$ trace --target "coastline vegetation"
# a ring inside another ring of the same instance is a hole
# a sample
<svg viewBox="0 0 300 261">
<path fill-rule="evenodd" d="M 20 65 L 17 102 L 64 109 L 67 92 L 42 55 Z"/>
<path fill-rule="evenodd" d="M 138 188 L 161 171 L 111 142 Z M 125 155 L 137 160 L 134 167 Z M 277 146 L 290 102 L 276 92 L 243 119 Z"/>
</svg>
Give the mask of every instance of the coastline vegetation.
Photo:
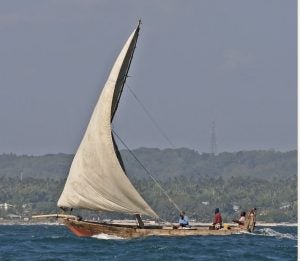
<svg viewBox="0 0 300 261">
<path fill-rule="evenodd" d="M 236 218 L 240 211 L 255 207 L 259 210 L 257 220 L 269 222 L 297 222 L 297 151 L 281 152 L 271 151 L 244 151 L 232 153 L 226 152 L 215 155 L 205 153 L 201 154 L 197 152 L 186 148 L 161 150 L 157 149 L 140 148 L 132 151 L 143 165 L 160 183 L 171 198 L 176 202 L 178 206 L 186 211 L 191 219 L 202 222 L 210 222 L 213 215 L 214 208 L 219 207 L 221 211 L 225 222 L 230 222 L 232 218 Z M 0 160 L 0 217 L 9 218 L 11 214 L 30 218 L 32 214 L 54 213 L 58 211 L 56 204 L 64 185 L 72 159 L 74 155 L 60 154 L 37 156 L 19 156 L 12 154 L 2 154 Z M 121 151 L 127 172 L 133 184 L 155 211 L 164 219 L 177 222 L 178 212 L 136 161 L 132 157 L 128 151 Z M 100 217 L 104 218 L 109 215 L 102 213 Z M 114 219 L 123 217 L 115 214 Z M 5 208 L 4 203 L 9 204 Z"/>
</svg>

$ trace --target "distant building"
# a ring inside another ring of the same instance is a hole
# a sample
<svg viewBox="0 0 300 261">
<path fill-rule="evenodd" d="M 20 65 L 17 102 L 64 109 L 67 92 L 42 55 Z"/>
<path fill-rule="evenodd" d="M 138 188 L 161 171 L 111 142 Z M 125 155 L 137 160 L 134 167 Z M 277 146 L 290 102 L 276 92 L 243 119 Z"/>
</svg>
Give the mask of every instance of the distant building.
<svg viewBox="0 0 300 261">
<path fill-rule="evenodd" d="M 287 203 L 283 203 L 285 204 L 281 204 L 283 205 L 279 208 L 282 209 L 287 209 L 291 207 L 291 204 Z"/>
<path fill-rule="evenodd" d="M 0 208 L 7 210 L 9 208 L 15 207 L 12 205 L 6 203 L 6 202 L 1 204 L 0 203 Z"/>
<path fill-rule="evenodd" d="M 237 205 L 233 205 L 233 210 L 236 212 L 241 208 Z"/>
<path fill-rule="evenodd" d="M 11 219 L 21 219 L 22 217 L 20 215 L 12 214 L 8 214 L 7 217 Z"/>
</svg>

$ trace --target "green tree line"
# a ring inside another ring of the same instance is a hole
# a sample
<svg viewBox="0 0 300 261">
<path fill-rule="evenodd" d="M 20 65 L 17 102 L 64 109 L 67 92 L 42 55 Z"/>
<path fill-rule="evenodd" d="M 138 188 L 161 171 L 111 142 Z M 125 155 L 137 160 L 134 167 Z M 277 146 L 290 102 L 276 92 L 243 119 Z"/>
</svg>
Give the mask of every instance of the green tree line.
<svg viewBox="0 0 300 261">
<path fill-rule="evenodd" d="M 160 180 L 181 176 L 190 177 L 208 176 L 212 177 L 216 177 L 220 176 L 225 179 L 233 177 L 248 176 L 268 179 L 273 177 L 282 178 L 287 178 L 296 175 L 297 171 L 297 151 L 280 152 L 271 150 L 228 152 L 224 152 L 217 155 L 213 155 L 206 153 L 201 154 L 196 151 L 187 148 L 171 149 L 163 149 L 140 148 L 132 151 L 147 170 L 155 177 Z M 27 177 L 42 178 L 61 179 L 66 178 L 74 155 L 62 154 L 52 154 L 41 156 L 30 156 L 26 155 L 18 156 L 14 154 L 2 154 L 0 157 L 0 177 L 4 176 L 9 177 Z M 131 177 L 143 179 L 147 177 L 145 171 L 127 150 L 122 150 L 121 153 L 127 173 Z"/>
<path fill-rule="evenodd" d="M 264 179 L 245 177 L 233 177 L 229 179 L 206 177 L 192 178 L 178 177 L 172 178 L 160 183 L 168 194 L 180 208 L 186 211 L 192 219 L 204 222 L 210 222 L 213 215 L 214 208 L 218 206 L 221 210 L 224 218 L 228 222 L 238 214 L 234 209 L 234 206 L 239 206 L 240 210 L 246 210 L 253 207 L 257 207 L 258 211 L 258 218 L 260 221 L 279 222 L 296 222 L 297 218 L 297 184 L 296 177 L 285 179 L 274 179 L 270 181 Z M 21 181 L 21 179 L 0 177 L 0 199 L 3 204 L 4 202 L 15 206 L 7 212 L 29 217 L 33 214 L 52 213 L 59 211 L 56 204 L 64 185 L 64 180 L 26 178 Z M 133 183 L 137 189 L 160 217 L 167 220 L 176 221 L 178 214 L 178 210 L 173 206 L 160 189 L 152 180 L 146 179 L 134 179 Z M 114 215 L 114 218 L 123 218 L 118 215 Z M 110 216 L 102 213 L 103 218 Z"/>
<path fill-rule="evenodd" d="M 160 190 L 146 174 L 143 168 L 144 167 L 157 179 L 165 190 L 181 209 L 185 210 L 192 219 L 205 222 L 210 222 L 213 215 L 214 208 L 219 207 L 227 223 L 241 211 L 254 207 L 258 207 L 258 219 L 262 221 L 287 222 L 296 222 L 297 218 L 297 151 L 282 152 L 270 151 L 244 151 L 232 153 L 225 152 L 215 155 L 197 152 L 186 148 L 161 150 L 157 149 L 141 148 L 133 151 L 135 155 L 143 165 L 142 168 L 127 150 L 121 151 L 127 173 L 134 185 L 161 218 L 176 221 L 178 212 Z M 0 204 L 5 202 L 15 207 L 7 210 L 0 209 L 2 216 L 12 213 L 28 216 L 34 214 L 58 212 L 56 204 L 63 187 L 74 155 L 58 154 L 39 156 L 29 156 L 25 155 L 19 156 L 12 154 L 2 154 L 0 158 Z M 99 213 L 104 218 L 110 215 L 106 213 Z M 113 214 L 113 218 L 120 218 L 118 214 Z"/>
</svg>

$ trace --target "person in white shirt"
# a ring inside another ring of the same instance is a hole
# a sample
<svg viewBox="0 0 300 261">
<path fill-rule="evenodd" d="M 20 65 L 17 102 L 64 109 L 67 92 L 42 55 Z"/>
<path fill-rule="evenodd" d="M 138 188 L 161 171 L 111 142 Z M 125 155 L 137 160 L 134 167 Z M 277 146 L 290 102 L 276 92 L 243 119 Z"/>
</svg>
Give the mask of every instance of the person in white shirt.
<svg viewBox="0 0 300 261">
<path fill-rule="evenodd" d="M 245 223 L 246 213 L 244 210 L 242 213 L 241 211 L 240 218 L 237 220 L 233 220 L 233 222 L 238 223 L 239 227 L 243 227 Z"/>
</svg>

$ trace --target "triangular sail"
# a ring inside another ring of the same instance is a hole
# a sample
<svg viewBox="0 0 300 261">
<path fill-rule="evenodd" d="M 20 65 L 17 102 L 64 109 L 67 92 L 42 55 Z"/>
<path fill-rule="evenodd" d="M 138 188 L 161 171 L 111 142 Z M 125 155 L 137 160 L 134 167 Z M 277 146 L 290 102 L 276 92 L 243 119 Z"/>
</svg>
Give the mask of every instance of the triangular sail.
<svg viewBox="0 0 300 261">
<path fill-rule="evenodd" d="M 131 62 L 139 32 L 139 25 L 128 39 L 117 59 L 113 67 L 94 110 L 85 134 L 72 163 L 67 181 L 58 203 L 59 207 L 91 209 L 89 210 L 100 210 L 136 214 L 143 214 L 154 217 L 158 217 L 156 214 L 135 189 L 125 174 L 123 169 L 116 154 L 117 147 L 115 146 L 112 135 L 111 122 L 115 114 Z"/>
</svg>

